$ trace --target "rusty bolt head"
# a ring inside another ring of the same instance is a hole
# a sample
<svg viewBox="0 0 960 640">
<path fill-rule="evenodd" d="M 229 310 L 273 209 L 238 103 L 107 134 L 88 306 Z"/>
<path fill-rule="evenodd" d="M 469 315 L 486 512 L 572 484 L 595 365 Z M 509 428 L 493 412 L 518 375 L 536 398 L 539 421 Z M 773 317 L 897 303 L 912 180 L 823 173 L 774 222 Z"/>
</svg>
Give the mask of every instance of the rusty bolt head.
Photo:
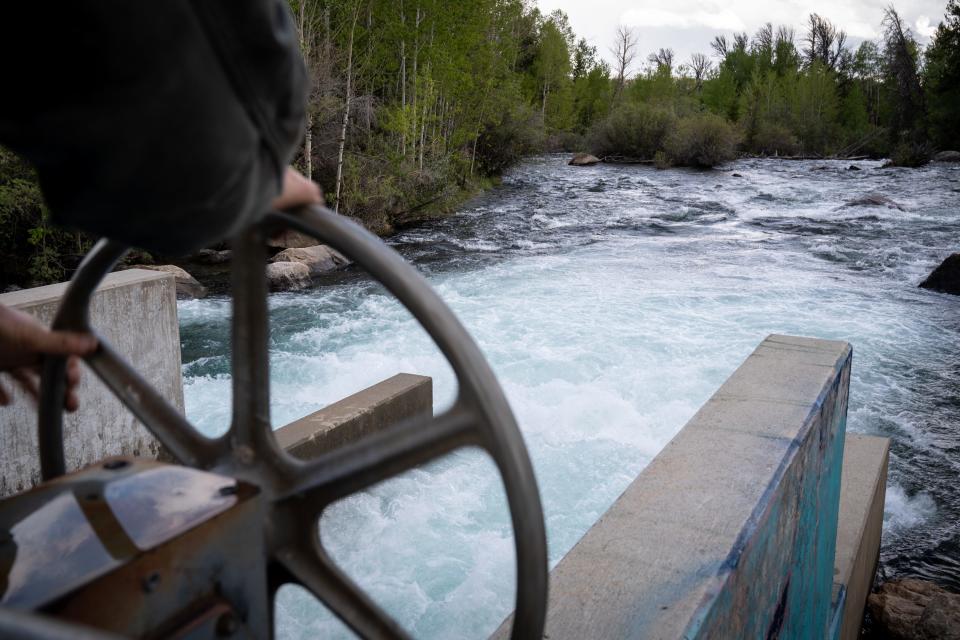
<svg viewBox="0 0 960 640">
<path fill-rule="evenodd" d="M 251 447 L 244 445 L 240 445 L 234 451 L 234 455 L 237 461 L 244 465 L 249 466 L 256 460 L 256 453 Z"/>
<path fill-rule="evenodd" d="M 239 628 L 239 623 L 235 615 L 231 612 L 226 612 L 220 616 L 216 624 L 216 633 L 218 637 L 229 637 L 235 634 Z"/>
<path fill-rule="evenodd" d="M 142 587 L 145 593 L 150 593 L 155 590 L 161 581 L 161 577 L 159 572 L 154 571 L 147 575 L 142 582 Z"/>
</svg>

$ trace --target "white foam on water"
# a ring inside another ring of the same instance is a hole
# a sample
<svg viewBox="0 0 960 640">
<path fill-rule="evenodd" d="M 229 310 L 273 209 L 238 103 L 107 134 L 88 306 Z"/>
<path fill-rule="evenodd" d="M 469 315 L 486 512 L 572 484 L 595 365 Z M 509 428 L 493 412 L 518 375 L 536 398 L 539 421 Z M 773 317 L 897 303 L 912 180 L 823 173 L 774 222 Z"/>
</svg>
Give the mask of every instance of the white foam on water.
<svg viewBox="0 0 960 640">
<path fill-rule="evenodd" d="M 917 493 L 909 497 L 903 488 L 895 483 L 887 487 L 884 520 L 885 535 L 895 535 L 904 529 L 908 529 L 928 520 L 936 514 L 936 506 L 932 497 L 925 493 Z"/>
<path fill-rule="evenodd" d="M 716 174 L 643 172 L 644 179 L 608 180 L 605 193 L 586 192 L 596 177 L 583 177 L 580 205 L 571 208 L 565 196 L 576 184 L 554 189 L 548 182 L 580 179 L 548 160 L 530 162 L 516 174 L 529 181 L 541 210 L 528 215 L 522 206 L 489 205 L 466 212 L 470 235 L 454 243 L 486 260 L 460 269 L 455 255 L 428 278 L 475 338 L 501 381 L 530 449 L 545 508 L 551 566 L 559 560 L 767 334 L 786 333 L 852 341 L 856 350 L 849 427 L 854 431 L 891 434 L 909 440 L 917 451 L 935 451 L 939 445 L 922 427 L 934 419 L 916 401 L 918 385 L 931 384 L 915 370 L 918 360 L 936 368 L 956 352 L 943 353 L 944 330 L 956 342 L 960 329 L 942 304 L 915 290 L 914 274 L 929 267 L 932 236 L 917 237 L 909 253 L 897 249 L 903 242 L 876 241 L 877 246 L 819 228 L 851 217 L 823 204 L 849 196 L 850 184 L 803 182 L 788 172 L 751 168 L 739 186 L 686 200 L 691 212 L 717 198 L 734 219 L 689 215 L 670 223 L 660 214 L 679 209 L 658 199 L 715 188 Z M 333 505 L 321 522 L 321 538 L 335 560 L 407 629 L 423 638 L 485 638 L 513 608 L 514 568 L 512 532 L 499 475 L 484 454 L 471 450 L 456 453 Z M 384 292 L 361 281 L 271 298 L 273 424 L 278 427 L 401 371 L 433 376 L 437 412 L 450 404 L 457 393 L 453 373 L 420 327 Z M 185 366 L 187 413 L 207 434 L 223 430 L 229 418 L 229 371 L 225 357 L 228 306 L 219 301 L 180 303 L 186 351 L 194 355 Z M 303 591 L 285 588 L 278 601 L 279 638 L 349 637 L 349 633 Z M 937 515 L 935 499 L 923 493 L 908 494 L 894 472 L 887 507 L 888 533 L 919 526 Z M 398 238 L 429 251 L 432 237 L 451 243 L 458 230 L 441 227 Z M 782 199 L 782 212 L 761 209 L 754 197 L 761 191 Z M 493 258 L 496 246 L 524 246 L 530 251 Z M 868 212 L 894 225 L 899 211 Z M 496 243 L 481 236 L 485 233 L 501 234 Z M 803 227 L 791 226 L 796 218 L 808 218 Z"/>
</svg>

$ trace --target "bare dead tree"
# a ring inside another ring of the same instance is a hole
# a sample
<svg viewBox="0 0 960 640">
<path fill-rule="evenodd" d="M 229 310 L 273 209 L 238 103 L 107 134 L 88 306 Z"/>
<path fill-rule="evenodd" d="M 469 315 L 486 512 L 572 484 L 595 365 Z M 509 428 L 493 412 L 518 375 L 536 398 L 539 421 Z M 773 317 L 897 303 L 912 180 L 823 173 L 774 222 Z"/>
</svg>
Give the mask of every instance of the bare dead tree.
<svg viewBox="0 0 960 640">
<path fill-rule="evenodd" d="M 754 52 L 772 52 L 774 44 L 774 32 L 772 23 L 768 22 L 759 29 L 754 37 L 752 45 Z"/>
<path fill-rule="evenodd" d="M 720 35 L 715 37 L 711 43 L 711 47 L 714 52 L 714 55 L 722 60 L 727 56 L 730 50 L 726 36 Z"/>
<path fill-rule="evenodd" d="M 809 16 L 808 23 L 808 30 L 805 40 L 806 45 L 803 51 L 804 60 L 809 67 L 818 61 L 830 70 L 835 70 L 842 59 L 844 54 L 847 35 L 843 30 L 839 30 L 828 20 L 814 13 Z"/>
<path fill-rule="evenodd" d="M 669 48 L 661 48 L 657 51 L 652 53 L 648 56 L 648 60 L 654 68 L 656 70 L 666 69 L 671 75 L 672 73 L 674 62 L 674 51 Z"/>
<path fill-rule="evenodd" d="M 740 52 L 746 52 L 749 47 L 749 34 L 745 33 L 734 34 L 733 50 Z"/>
<path fill-rule="evenodd" d="M 615 102 L 622 94 L 628 74 L 636 56 L 636 50 L 638 43 L 638 38 L 636 32 L 631 28 L 621 25 L 617 29 L 614 47 L 610 49 L 615 58 L 616 64 L 616 87 L 614 95 Z"/>
<path fill-rule="evenodd" d="M 776 45 L 794 44 L 795 40 L 795 32 L 793 28 L 782 25 L 778 27 L 776 35 Z"/>
<path fill-rule="evenodd" d="M 706 54 L 700 53 L 693 53 L 691 57 L 688 67 L 693 75 L 695 81 L 695 85 L 698 92 L 702 90 L 703 83 L 712 70 L 713 64 Z"/>
</svg>

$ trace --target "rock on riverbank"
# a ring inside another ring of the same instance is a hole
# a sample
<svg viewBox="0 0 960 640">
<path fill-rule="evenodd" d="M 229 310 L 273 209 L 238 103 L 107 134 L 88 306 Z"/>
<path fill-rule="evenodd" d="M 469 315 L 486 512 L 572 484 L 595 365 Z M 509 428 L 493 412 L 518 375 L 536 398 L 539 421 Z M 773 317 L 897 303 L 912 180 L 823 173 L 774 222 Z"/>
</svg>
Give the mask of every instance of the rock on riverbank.
<svg viewBox="0 0 960 640">
<path fill-rule="evenodd" d="M 573 157 L 568 164 L 571 166 L 593 166 L 601 162 L 601 160 L 595 156 L 585 153 L 580 153 Z"/>
<path fill-rule="evenodd" d="M 912 579 L 904 579 L 885 583 L 878 593 L 869 595 L 868 604 L 871 615 L 886 637 L 892 640 L 960 640 L 960 595 L 949 592 L 930 582 Z"/>
<path fill-rule="evenodd" d="M 176 288 L 176 292 L 178 299 L 200 299 L 207 296 L 208 290 L 187 271 L 175 265 L 144 265 L 131 265 L 128 269 L 142 269 L 163 272 L 173 274 L 175 278 Z"/>
<path fill-rule="evenodd" d="M 270 259 L 270 263 L 282 263 L 286 262 L 304 264 L 309 268 L 311 275 L 318 275 L 339 269 L 350 264 L 350 260 L 338 252 L 325 245 L 317 245 L 301 248 L 290 248 L 282 251 Z"/>
<path fill-rule="evenodd" d="M 933 157 L 933 161 L 938 162 L 960 162 L 960 151 L 947 150 L 949 151 L 943 151 L 938 153 Z"/>
<path fill-rule="evenodd" d="M 306 264 L 292 262 L 278 262 L 267 265 L 266 273 L 269 287 L 271 291 L 299 291 L 307 288 L 312 284 L 310 269 Z"/>
</svg>

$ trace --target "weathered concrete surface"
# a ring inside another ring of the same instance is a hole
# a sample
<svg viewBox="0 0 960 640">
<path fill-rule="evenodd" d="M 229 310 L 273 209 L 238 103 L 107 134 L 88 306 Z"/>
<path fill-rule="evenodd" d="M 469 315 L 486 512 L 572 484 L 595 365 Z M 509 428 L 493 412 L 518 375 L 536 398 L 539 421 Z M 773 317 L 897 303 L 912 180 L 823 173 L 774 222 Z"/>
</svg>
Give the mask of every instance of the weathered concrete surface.
<svg viewBox="0 0 960 640">
<path fill-rule="evenodd" d="M 387 380 L 337 402 L 313 414 L 279 429 L 274 432 L 279 445 L 299 458 L 309 459 L 382 430 L 391 425 L 414 416 L 432 414 L 432 378 L 408 374 L 399 374 Z"/>
<path fill-rule="evenodd" d="M 552 639 L 609 638 L 824 638 L 829 630 L 842 459 L 852 351 L 847 343 L 772 335 L 753 353 L 552 572 L 546 634 Z M 494 637 L 508 637 L 509 618 Z"/>
<path fill-rule="evenodd" d="M 835 630 L 831 637 L 852 640 L 859 639 L 866 601 L 872 587 L 878 561 L 882 530 L 889 454 L 889 439 L 848 433 L 845 440 L 835 562 L 835 584 L 834 591 L 837 595 Z"/>
<path fill-rule="evenodd" d="M 188 272 L 184 269 L 175 265 L 133 265 L 130 269 L 139 269 L 169 273 L 175 276 L 177 298 L 183 299 L 201 299 L 206 297 L 208 293 L 207 289 Z"/>
<path fill-rule="evenodd" d="M 109 275 L 94 297 L 91 306 L 91 322 L 104 338 L 144 376 L 170 403 L 183 411 L 180 344 L 176 305 L 175 281 L 172 275 L 155 271 L 129 270 Z M 152 458 L 159 454 L 160 447 L 146 429 L 112 395 L 85 365 L 80 390 L 81 407 L 78 413 L 67 417 L 64 424 L 66 462 L 69 470 L 75 470 L 109 455 L 133 455 Z M 13 405 L 0 408 L 0 495 L 6 496 L 32 487 L 39 479 L 36 410 L 31 400 L 16 388 Z M 20 309 L 50 324 L 67 285 L 61 284 L 0 295 L 0 304 Z"/>
</svg>

